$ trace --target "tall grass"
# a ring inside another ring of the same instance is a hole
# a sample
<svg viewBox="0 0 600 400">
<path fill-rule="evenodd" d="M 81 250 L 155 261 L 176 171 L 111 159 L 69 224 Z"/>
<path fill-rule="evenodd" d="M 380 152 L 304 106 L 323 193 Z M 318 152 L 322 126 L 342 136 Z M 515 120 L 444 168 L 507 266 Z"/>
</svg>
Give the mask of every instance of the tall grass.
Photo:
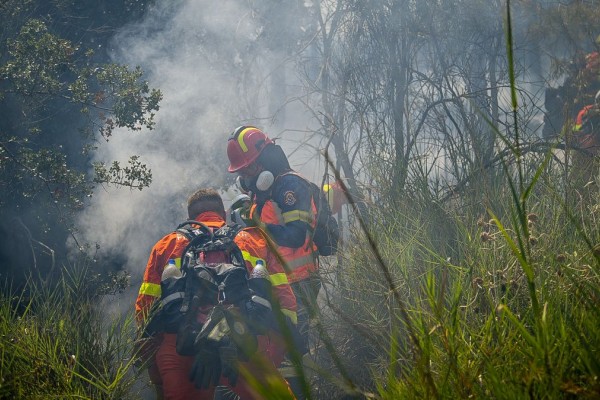
<svg viewBox="0 0 600 400">
<path fill-rule="evenodd" d="M 514 121 L 510 137 L 497 133 L 501 143 L 511 151 L 503 164 L 503 184 L 493 191 L 495 197 L 478 202 L 468 198 L 459 198 L 440 212 L 440 205 L 426 196 L 414 196 L 419 202 L 408 199 L 393 210 L 372 210 L 368 232 L 356 231 L 339 259 L 338 272 L 329 282 L 328 307 L 323 316 L 353 379 L 360 389 L 353 394 L 384 399 L 443 398 L 600 398 L 600 249 L 598 192 L 593 190 L 574 203 L 565 201 L 565 191 L 548 154 L 535 164 L 521 154 L 523 135 L 518 124 L 518 101 L 514 75 L 510 12 L 510 2 L 507 2 L 507 45 Z M 321 382 L 320 398 L 342 397 L 345 391 L 338 385 Z M 449 234 L 445 244 L 437 233 L 442 229 Z M 321 363 L 327 363 L 327 357 L 321 351 Z"/>
<path fill-rule="evenodd" d="M 135 380 L 135 375 L 131 373 L 131 340 L 130 319 L 107 322 L 97 306 L 99 299 L 99 289 L 93 275 L 85 268 L 64 269 L 61 277 L 56 284 L 44 283 L 31 279 L 23 291 L 5 290 L 0 295 L 0 399 L 63 399 L 72 398 L 85 399 L 124 399 L 130 396 L 128 391 Z"/>
<path fill-rule="evenodd" d="M 507 44 L 514 122 L 511 136 L 498 134 L 499 141 L 510 152 L 504 161 L 502 181 L 482 199 L 476 188 L 442 204 L 429 193 L 425 183 L 409 189 L 392 209 L 372 209 L 349 235 L 331 270 L 323 268 L 324 283 L 321 313 L 314 330 L 316 374 L 307 374 L 307 394 L 320 399 L 347 398 L 409 399 L 420 398 L 489 398 L 508 399 L 531 398 L 600 398 L 600 274 L 599 193 L 587 187 L 577 202 L 565 201 L 565 192 L 549 154 L 537 160 L 524 158 L 520 151 L 524 136 L 518 124 L 518 101 L 513 68 L 510 14 L 507 19 Z M 65 272 L 58 286 L 50 287 L 31 282 L 26 297 L 18 293 L 4 293 L 0 299 L 0 398 L 74 398 L 117 399 L 133 397 L 130 391 L 136 377 L 130 373 L 131 320 L 115 321 L 107 327 L 94 305 L 98 298 L 85 272 Z M 266 398 L 273 392 L 257 388 Z"/>
<path fill-rule="evenodd" d="M 599 368 L 600 364 L 600 283 L 597 221 L 600 211 L 595 202 L 575 208 L 566 205 L 559 189 L 549 184 L 553 176 L 523 177 L 532 186 L 527 196 L 515 195 L 507 176 L 504 192 L 500 191 L 496 201 L 504 206 L 501 212 L 482 213 L 480 207 L 467 207 L 446 214 L 445 224 L 452 224 L 455 235 L 447 240 L 456 246 L 450 257 L 430 234 L 440 220 L 431 218 L 426 204 L 406 205 L 406 211 L 383 212 L 372 218 L 371 232 L 394 282 L 394 288 L 390 287 L 362 233 L 356 232 L 341 258 L 334 279 L 330 280 L 328 294 L 329 306 L 323 314 L 331 333 L 362 398 L 368 393 L 377 398 L 596 398 L 600 396 Z M 342 397 L 344 392 L 332 380 L 321 382 L 319 398 Z M 409 326 L 394 297 L 401 298 L 408 313 Z M 326 363 L 327 357 L 321 352 L 321 362 Z M 525 198 L 518 207 L 513 201 Z"/>
</svg>

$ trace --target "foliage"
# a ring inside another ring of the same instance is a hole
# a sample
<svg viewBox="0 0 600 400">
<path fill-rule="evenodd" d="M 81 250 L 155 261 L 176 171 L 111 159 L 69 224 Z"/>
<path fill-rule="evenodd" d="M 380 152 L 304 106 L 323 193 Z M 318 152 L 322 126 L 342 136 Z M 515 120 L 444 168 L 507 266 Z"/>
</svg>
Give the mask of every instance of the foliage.
<svg viewBox="0 0 600 400">
<path fill-rule="evenodd" d="M 1 293 L 0 302 L 0 399 L 66 398 L 115 399 L 131 398 L 130 390 L 137 377 L 132 372 L 131 350 L 132 346 L 132 316 L 106 324 L 97 303 L 99 296 L 97 278 L 85 267 L 77 266 L 62 271 L 62 278 L 56 286 L 40 284 L 31 279 L 23 292 L 9 290 Z"/>
<path fill-rule="evenodd" d="M 3 231 L 23 227 L 29 242 L 41 243 L 62 258 L 68 233 L 77 242 L 73 221 L 75 213 L 84 208 L 95 187 L 99 184 L 124 186 L 141 190 L 152 182 L 152 173 L 138 155 L 131 155 L 126 166 L 121 166 L 122 160 L 90 162 L 101 138 L 107 142 L 118 131 L 138 131 L 155 128 L 155 117 L 162 95 L 160 91 L 149 87 L 140 68 L 111 63 L 105 49 L 113 30 L 141 13 L 147 4 L 133 0 L 111 5 L 83 2 L 58 1 L 54 2 L 11 0 L 0 5 L 0 18 L 3 28 L 0 38 L 0 202 L 0 213 Z M 3 248 L 1 252 L 9 271 L 26 271 L 36 260 L 21 259 L 18 267 L 10 248 Z M 14 218 L 18 221 L 17 225 L 10 220 Z"/>
<path fill-rule="evenodd" d="M 95 65 L 90 62 L 91 52 L 87 52 L 83 59 L 76 53 L 79 49 L 72 43 L 48 32 L 46 24 L 39 20 L 28 20 L 22 28 L 16 38 L 8 41 L 8 60 L 0 69 L 0 76 L 6 84 L 2 93 L 14 95 L 23 101 L 22 105 L 35 113 L 47 103 L 58 99 L 80 106 L 80 112 L 88 116 L 90 123 L 98 128 L 102 136 L 108 139 L 113 133 L 114 129 L 123 127 L 133 130 L 139 130 L 143 127 L 151 129 L 154 124 L 154 111 L 158 110 L 158 103 L 161 97 L 160 91 L 154 89 L 150 90 L 147 83 L 140 80 L 142 73 L 138 67 L 131 72 L 128 67 L 113 64 L 103 65 Z M 33 142 L 30 134 L 22 140 L 17 140 L 14 136 L 5 138 L 1 144 L 6 156 L 4 161 L 20 164 L 22 159 L 27 159 L 24 163 L 29 173 L 38 178 L 46 173 L 51 173 L 54 178 L 46 179 L 45 183 L 62 183 L 56 179 L 69 170 L 57 172 L 53 171 L 58 157 L 65 154 L 56 154 L 45 148 L 37 158 L 37 151 L 43 142 Z M 133 162 L 131 170 L 132 175 L 126 175 L 117 183 L 131 185 L 140 185 L 132 173 L 138 172 L 142 187 L 151 182 L 151 176 L 143 164 Z M 28 129 L 38 138 L 42 135 L 41 129 L 34 125 Z M 96 178 L 97 182 L 108 182 L 108 176 L 102 175 Z M 44 163 L 40 160 L 55 162 Z M 48 154 L 56 159 L 49 159 Z M 101 167 L 99 172 L 105 172 Z"/>
<path fill-rule="evenodd" d="M 516 206 L 508 181 L 496 200 L 505 207 L 486 213 L 476 204 L 467 202 L 448 214 L 443 224 L 427 211 L 433 204 L 405 202 L 401 209 L 374 212 L 370 225 L 376 246 L 392 278 L 392 287 L 363 233 L 359 231 L 348 241 L 333 271 L 324 275 L 327 285 L 327 302 L 321 317 L 359 393 L 379 398 L 596 398 L 600 393 L 597 381 L 600 339 L 598 306 L 600 279 L 597 245 L 599 238 L 595 224 L 600 216 L 596 202 L 600 194 L 594 188 L 591 201 L 576 208 L 565 203 L 556 184 L 558 175 L 551 168 L 537 178 L 535 174 L 524 176 L 533 189 L 523 196 L 526 207 Z M 446 238 L 456 249 L 448 258 L 432 240 L 430 224 L 442 229 L 444 224 L 454 225 L 456 234 Z M 336 380 L 320 377 L 318 398 L 339 398 L 348 389 Z M 327 369 L 336 370 L 323 347 L 318 347 L 317 358 Z"/>
<path fill-rule="evenodd" d="M 402 201 L 393 198 L 394 207 L 375 207 L 369 215 L 368 230 L 359 230 L 350 236 L 343 253 L 337 258 L 339 271 L 329 280 L 327 310 L 322 314 L 334 343 L 348 361 L 344 364 L 359 388 L 351 390 L 332 379 L 321 382 L 319 397 L 342 397 L 346 392 L 381 399 L 415 398 L 597 398 L 600 394 L 598 382 L 600 337 L 598 306 L 600 291 L 599 235 L 596 226 L 600 194 L 593 184 L 577 188 L 581 196 L 571 196 L 572 185 L 562 185 L 564 166 L 555 147 L 533 156 L 523 151 L 531 146 L 529 126 L 522 124 L 523 109 L 513 68 L 514 53 L 510 14 L 506 28 L 510 92 L 508 133 L 502 132 L 489 121 L 500 145 L 494 164 L 503 169 L 492 192 L 476 179 L 470 180 L 470 186 L 441 199 L 430 183 L 436 180 L 429 169 L 418 169 L 424 178 L 406 186 Z M 317 352 L 326 364 L 328 353 L 319 346 Z M 436 230 L 448 233 L 436 236 Z"/>
</svg>

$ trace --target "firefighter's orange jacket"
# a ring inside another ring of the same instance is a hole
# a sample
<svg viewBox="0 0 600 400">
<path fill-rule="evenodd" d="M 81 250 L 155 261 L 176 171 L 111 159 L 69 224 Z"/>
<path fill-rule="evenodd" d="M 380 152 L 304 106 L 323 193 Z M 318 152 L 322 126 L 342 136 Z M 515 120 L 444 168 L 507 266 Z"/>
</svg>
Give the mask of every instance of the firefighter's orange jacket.
<svg viewBox="0 0 600 400">
<path fill-rule="evenodd" d="M 284 269 L 274 253 L 269 248 L 266 240 L 258 227 L 248 227 L 239 232 L 235 239 L 236 243 L 242 252 L 249 273 L 251 273 L 256 265 L 257 261 L 261 260 L 269 273 L 274 295 L 279 301 L 282 313 L 294 323 L 297 323 L 296 306 L 296 299 L 290 285 Z"/>
<path fill-rule="evenodd" d="M 279 301 L 282 313 L 293 322 L 297 323 L 296 308 L 296 300 L 291 288 L 284 270 L 274 254 L 269 249 L 266 241 L 257 228 L 248 228 L 243 230 L 236 236 L 235 241 L 242 252 L 249 274 L 255 266 L 257 260 L 262 260 L 270 275 L 270 279 L 273 287 L 273 293 Z M 182 253 L 189 242 L 185 236 L 176 232 L 171 232 L 156 243 L 151 252 L 146 268 L 135 306 L 138 323 L 142 322 L 147 316 L 154 301 L 160 298 L 161 292 L 160 284 L 162 272 L 169 259 L 174 259 L 178 267 L 180 267 Z M 217 213 L 207 212 L 198 216 L 196 220 L 201 221 L 210 228 L 218 228 L 224 225 L 224 221 Z"/>
<path fill-rule="evenodd" d="M 136 318 L 139 324 L 147 317 L 151 307 L 155 300 L 159 299 L 161 294 L 161 276 L 164 268 L 170 259 L 174 259 L 176 263 L 177 267 L 181 268 L 181 260 L 182 254 L 189 241 L 184 235 L 176 232 L 171 232 L 156 243 L 152 250 L 147 263 L 143 279 L 138 295 L 135 306 L 136 314 Z M 200 221 L 210 228 L 219 228 L 225 224 L 222 218 L 217 213 L 211 212 L 205 212 L 196 217 L 195 220 Z"/>
<path fill-rule="evenodd" d="M 582 129 L 586 118 L 588 113 L 596 107 L 596 105 L 587 105 L 580 110 L 576 118 L 575 125 L 573 129 L 575 142 L 581 148 L 593 152 L 595 155 L 600 149 L 600 144 L 596 135 L 595 132 L 586 131 Z"/>
<path fill-rule="evenodd" d="M 283 265 L 290 283 L 294 283 L 308 278 L 318 270 L 318 254 L 316 246 L 312 241 L 311 232 L 317 226 L 315 217 L 317 213 L 315 204 L 310 192 L 300 193 L 299 191 L 309 190 L 305 184 L 306 180 L 295 172 L 288 172 L 277 177 L 272 189 L 273 195 L 260 207 L 254 206 L 251 210 L 251 216 L 258 211 L 261 222 L 268 225 L 276 225 L 284 227 L 288 224 L 298 221 L 306 223 L 311 228 L 306 230 L 303 244 L 299 247 L 290 247 L 280 244 L 272 251 L 277 251 L 284 261 Z M 305 208 L 299 208 L 295 196 L 304 196 L 309 199 Z M 274 242 L 280 242 L 275 237 Z"/>
</svg>

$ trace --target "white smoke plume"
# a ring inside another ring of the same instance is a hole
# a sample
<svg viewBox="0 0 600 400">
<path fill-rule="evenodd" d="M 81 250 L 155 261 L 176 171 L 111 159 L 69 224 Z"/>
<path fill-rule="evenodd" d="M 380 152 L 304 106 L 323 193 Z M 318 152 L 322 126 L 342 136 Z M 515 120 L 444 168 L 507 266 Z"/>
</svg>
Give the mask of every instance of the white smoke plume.
<svg viewBox="0 0 600 400">
<path fill-rule="evenodd" d="M 188 196 L 199 187 L 222 187 L 234 178 L 227 173 L 226 143 L 229 133 L 240 124 L 256 124 L 271 133 L 266 109 L 270 102 L 268 86 L 269 65 L 283 65 L 283 56 L 259 46 L 262 29 L 253 16 L 247 2 L 230 0 L 157 2 L 142 21 L 126 28 L 115 37 L 113 52 L 115 62 L 142 67 L 150 86 L 161 90 L 163 95 L 154 130 L 138 132 L 117 131 L 107 143 L 100 145 L 96 156 L 98 161 L 126 160 L 134 153 L 152 170 L 153 181 L 150 187 L 141 191 L 110 187 L 97 188 L 89 206 L 79 218 L 78 227 L 85 243 L 98 244 L 97 261 L 118 260 L 131 275 L 131 287 L 127 294 L 111 304 L 115 311 L 131 310 L 151 247 L 159 239 L 187 217 L 185 205 Z M 305 129 L 306 124 L 300 120 L 288 129 Z M 248 82 L 259 82 L 253 88 Z M 226 207 L 229 195 L 225 193 Z"/>
</svg>

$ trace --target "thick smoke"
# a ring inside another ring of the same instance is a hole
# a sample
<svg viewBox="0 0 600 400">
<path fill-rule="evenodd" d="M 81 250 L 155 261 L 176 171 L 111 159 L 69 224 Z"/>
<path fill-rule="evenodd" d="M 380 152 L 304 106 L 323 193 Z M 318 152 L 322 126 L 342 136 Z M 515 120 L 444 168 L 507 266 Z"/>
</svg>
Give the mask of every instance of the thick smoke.
<svg viewBox="0 0 600 400">
<path fill-rule="evenodd" d="M 97 262 L 117 263 L 131 274 L 131 288 L 124 298 L 110 303 L 122 310 L 131 307 L 151 248 L 156 241 L 181 221 L 187 218 L 185 206 L 187 197 L 198 187 L 207 186 L 216 188 L 229 186 L 233 177 L 227 173 L 226 140 L 229 133 L 239 124 L 257 124 L 271 133 L 277 128 L 268 125 L 260 116 L 268 117 L 269 89 L 265 85 L 247 89 L 254 82 L 268 82 L 269 65 L 285 65 L 276 50 L 260 48 L 262 30 L 245 1 L 205 1 L 159 2 L 140 23 L 127 27 L 114 38 L 114 62 L 142 67 L 151 86 L 160 89 L 164 96 L 154 130 L 139 132 L 117 131 L 107 144 L 99 147 L 97 161 L 117 160 L 124 162 L 134 153 L 152 170 L 153 181 L 150 187 L 141 191 L 111 187 L 98 188 L 89 206 L 79 219 L 79 228 L 85 242 L 98 245 Z M 306 125 L 296 125 L 304 130 Z M 224 197 L 227 202 L 229 196 L 227 192 Z"/>
</svg>

